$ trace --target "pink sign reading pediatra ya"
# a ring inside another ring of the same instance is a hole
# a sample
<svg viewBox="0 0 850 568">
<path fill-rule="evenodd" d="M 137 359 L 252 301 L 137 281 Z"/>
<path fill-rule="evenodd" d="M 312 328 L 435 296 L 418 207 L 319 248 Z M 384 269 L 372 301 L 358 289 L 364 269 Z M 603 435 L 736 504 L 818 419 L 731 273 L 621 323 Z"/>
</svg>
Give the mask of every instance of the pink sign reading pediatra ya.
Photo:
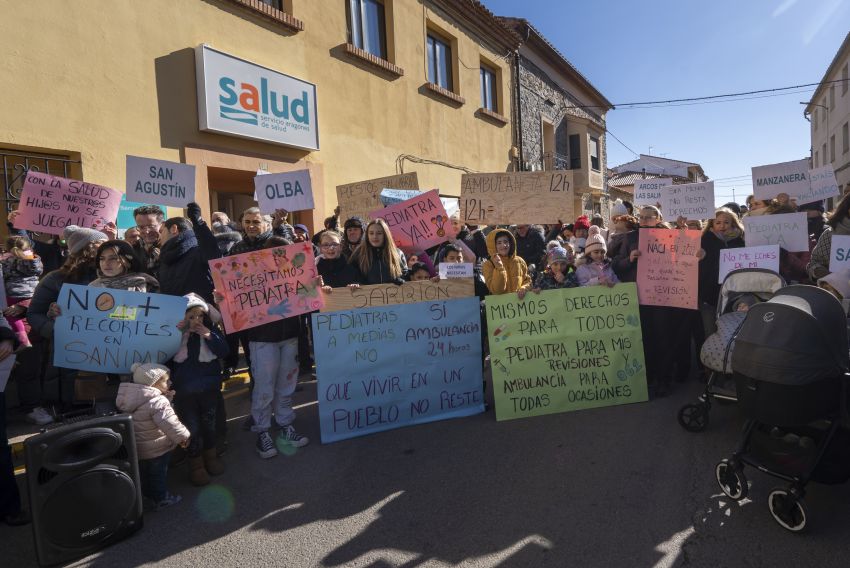
<svg viewBox="0 0 850 568">
<path fill-rule="evenodd" d="M 250 252 L 208 261 L 216 290 L 225 299 L 220 306 L 226 332 L 231 333 L 320 309 L 324 306 L 324 298 L 316 284 L 317 275 L 314 256 L 311 243 L 307 242 Z"/>
<path fill-rule="evenodd" d="M 373 219 L 381 218 L 385 220 L 391 231 L 395 244 L 406 251 L 422 251 L 453 238 L 455 234 L 437 190 L 432 190 L 382 209 L 371 212 L 369 216 Z"/>
<path fill-rule="evenodd" d="M 697 309 L 698 305 L 698 253 L 700 249 L 701 231 L 696 230 L 660 229 L 639 229 L 639 247 L 640 255 L 637 261 L 637 279 L 638 297 L 640 305 L 650 305 Z"/>
<path fill-rule="evenodd" d="M 14 227 L 48 234 L 61 235 L 65 227 L 72 225 L 89 228 L 116 221 L 121 199 L 121 193 L 108 187 L 33 171 L 26 174 Z"/>
</svg>

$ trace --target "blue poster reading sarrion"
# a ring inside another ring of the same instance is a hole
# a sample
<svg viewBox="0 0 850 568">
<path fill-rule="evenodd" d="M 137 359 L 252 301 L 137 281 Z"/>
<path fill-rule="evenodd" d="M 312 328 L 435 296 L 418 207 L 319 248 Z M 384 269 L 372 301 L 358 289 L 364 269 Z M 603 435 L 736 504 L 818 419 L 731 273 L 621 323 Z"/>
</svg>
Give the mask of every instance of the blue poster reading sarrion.
<svg viewBox="0 0 850 568">
<path fill-rule="evenodd" d="M 478 297 L 371 308 L 314 314 L 312 322 L 317 368 L 319 411 L 322 441 L 327 443 L 410 425 L 477 414 L 484 411 L 482 380 L 481 333 Z"/>
<path fill-rule="evenodd" d="M 184 318 L 187 300 L 183 297 L 65 284 L 60 291 L 57 301 L 62 313 L 56 319 L 54 329 L 54 366 L 94 372 L 128 374 L 133 363 L 164 363 L 173 357 L 180 347 L 181 333 L 175 325 Z"/>
</svg>

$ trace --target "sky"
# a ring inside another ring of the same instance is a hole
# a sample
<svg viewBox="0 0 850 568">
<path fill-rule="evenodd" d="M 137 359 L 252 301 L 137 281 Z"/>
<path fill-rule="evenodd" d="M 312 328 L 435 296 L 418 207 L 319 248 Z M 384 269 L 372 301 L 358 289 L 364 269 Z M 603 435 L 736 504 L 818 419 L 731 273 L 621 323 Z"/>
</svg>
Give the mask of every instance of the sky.
<svg viewBox="0 0 850 568">
<path fill-rule="evenodd" d="M 590 1 L 522 0 L 482 0 L 496 15 L 526 18 L 613 104 L 674 99 L 759 90 L 820 82 L 850 28 L 850 0 L 596 0 Z M 751 167 L 809 157 L 811 142 L 809 124 L 803 116 L 804 104 L 814 94 L 815 86 L 786 94 L 740 101 L 640 109 L 618 108 L 607 113 L 607 128 L 630 149 L 608 135 L 608 168 L 631 161 L 640 153 L 656 155 L 701 164 L 707 176 L 714 181 L 717 202 L 731 201 L 734 188 L 738 203 L 752 192 Z"/>
</svg>

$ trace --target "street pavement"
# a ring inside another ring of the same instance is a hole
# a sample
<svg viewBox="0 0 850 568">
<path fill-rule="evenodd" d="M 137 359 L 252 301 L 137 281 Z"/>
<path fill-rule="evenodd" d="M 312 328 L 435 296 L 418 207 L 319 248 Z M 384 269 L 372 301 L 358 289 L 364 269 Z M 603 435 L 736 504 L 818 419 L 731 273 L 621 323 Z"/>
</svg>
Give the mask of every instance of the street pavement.
<svg viewBox="0 0 850 568">
<path fill-rule="evenodd" d="M 326 445 L 319 443 L 315 382 L 308 382 L 295 398 L 299 409 L 298 426 L 313 442 L 293 455 L 260 460 L 254 451 L 254 434 L 240 430 L 241 418 L 249 409 L 245 390 L 229 398 L 230 448 L 225 458 L 228 469 L 215 485 L 199 490 L 187 484 L 185 467 L 170 471 L 170 489 L 183 495 L 183 503 L 145 517 L 144 529 L 127 540 L 71 565 L 97 567 L 142 566 L 345 566 L 378 568 L 467 566 L 570 567 L 774 567 L 778 566 L 845 567 L 850 565 L 850 484 L 839 486 L 810 485 L 806 501 L 810 527 L 804 535 L 789 534 L 772 520 L 766 505 L 768 492 L 782 482 L 749 469 L 750 499 L 735 504 L 723 496 L 714 479 L 714 464 L 734 450 L 743 422 L 734 405 L 713 407 L 710 428 L 702 434 L 687 433 L 675 422 L 678 408 L 698 395 L 701 385 L 693 382 L 680 386 L 671 397 L 645 403 L 497 423 L 493 411 L 477 416 L 411 427 Z M 36 564 L 30 528 L 1 527 L 0 565 L 17 568 Z"/>
</svg>

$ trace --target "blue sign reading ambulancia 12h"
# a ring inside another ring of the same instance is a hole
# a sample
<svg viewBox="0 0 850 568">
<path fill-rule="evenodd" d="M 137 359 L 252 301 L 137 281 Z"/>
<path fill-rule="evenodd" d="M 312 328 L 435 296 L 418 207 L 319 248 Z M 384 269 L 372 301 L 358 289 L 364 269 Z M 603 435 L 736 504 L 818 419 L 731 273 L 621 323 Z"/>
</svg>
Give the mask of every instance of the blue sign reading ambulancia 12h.
<svg viewBox="0 0 850 568">
<path fill-rule="evenodd" d="M 312 84 L 216 50 L 206 45 L 196 47 L 196 68 L 199 114 L 199 128 L 203 130 L 264 141 L 287 146 L 311 150 L 319 150 L 316 93 L 316 87 Z"/>
</svg>

